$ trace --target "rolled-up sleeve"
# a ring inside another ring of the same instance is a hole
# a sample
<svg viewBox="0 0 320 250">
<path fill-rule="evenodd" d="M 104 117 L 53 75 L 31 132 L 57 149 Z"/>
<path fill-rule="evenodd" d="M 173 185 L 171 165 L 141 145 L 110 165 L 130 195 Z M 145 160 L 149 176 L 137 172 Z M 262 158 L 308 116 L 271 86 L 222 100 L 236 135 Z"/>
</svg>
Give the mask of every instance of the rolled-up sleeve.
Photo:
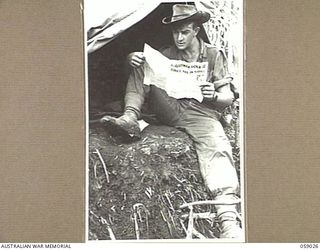
<svg viewBox="0 0 320 250">
<path fill-rule="evenodd" d="M 222 51 L 220 50 L 217 54 L 214 65 L 213 74 L 213 80 L 214 82 L 222 79 L 228 74 L 227 63 L 226 58 Z"/>
<path fill-rule="evenodd" d="M 215 85 L 216 90 L 217 89 L 222 87 L 228 84 L 233 84 L 230 82 L 234 79 L 233 78 L 230 74 L 229 75 L 227 62 L 225 54 L 220 50 L 217 54 L 217 55 L 215 59 L 214 67 L 212 75 L 212 79 Z"/>
</svg>

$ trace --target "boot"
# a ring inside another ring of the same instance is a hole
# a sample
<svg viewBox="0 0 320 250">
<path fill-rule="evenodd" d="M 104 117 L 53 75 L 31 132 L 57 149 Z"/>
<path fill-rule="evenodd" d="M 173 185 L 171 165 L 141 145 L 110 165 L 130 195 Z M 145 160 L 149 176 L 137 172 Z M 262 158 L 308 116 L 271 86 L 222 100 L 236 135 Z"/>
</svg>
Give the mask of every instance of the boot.
<svg viewBox="0 0 320 250">
<path fill-rule="evenodd" d="M 238 222 L 237 222 L 235 213 L 231 212 L 227 212 L 223 214 L 222 213 L 219 217 L 220 225 L 220 238 L 229 238 L 238 239 L 242 238 L 243 234 Z"/>
<path fill-rule="evenodd" d="M 215 206 L 219 223 L 220 229 L 220 238 L 231 238 L 238 239 L 242 238 L 243 234 L 242 235 L 242 230 L 237 220 L 237 208 L 235 204 L 231 205 L 217 205 Z M 218 195 L 215 200 L 219 200 L 223 203 L 229 201 L 233 201 L 231 202 L 238 200 L 238 198 L 235 194 L 231 193 L 227 193 L 227 194 Z"/>
<path fill-rule="evenodd" d="M 108 115 L 101 118 L 101 122 L 108 128 L 110 133 L 114 135 L 120 135 L 120 136 L 128 138 L 132 140 L 137 140 L 141 138 L 140 132 L 141 134 L 140 128 L 138 122 L 138 118 L 134 111 L 128 110 L 126 111 L 125 111 L 123 115 L 118 118 L 113 117 Z"/>
</svg>

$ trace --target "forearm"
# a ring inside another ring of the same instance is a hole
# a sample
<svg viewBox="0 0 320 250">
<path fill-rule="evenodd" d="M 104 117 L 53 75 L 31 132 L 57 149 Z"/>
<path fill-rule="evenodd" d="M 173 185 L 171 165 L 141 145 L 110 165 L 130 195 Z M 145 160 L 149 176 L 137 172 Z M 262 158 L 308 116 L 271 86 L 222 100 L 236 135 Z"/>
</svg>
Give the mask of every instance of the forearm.
<svg viewBox="0 0 320 250">
<path fill-rule="evenodd" d="M 216 109 L 222 110 L 233 103 L 234 97 L 233 93 L 230 89 L 229 84 L 224 86 L 223 86 L 217 90 L 214 91 L 211 96 L 204 96 L 204 103 Z"/>
<path fill-rule="evenodd" d="M 222 52 L 221 52 L 217 55 L 216 59 L 215 64 L 213 71 L 213 75 L 211 81 L 213 81 L 215 91 L 213 97 L 206 101 L 209 105 L 213 107 L 221 110 L 232 104 L 234 99 L 234 95 L 231 89 L 230 85 L 233 78 L 228 74 L 226 58 Z"/>
<path fill-rule="evenodd" d="M 233 95 L 231 95 L 228 93 L 222 93 L 216 92 L 213 101 L 213 105 L 219 109 L 223 109 L 232 104 L 233 100 Z"/>
</svg>

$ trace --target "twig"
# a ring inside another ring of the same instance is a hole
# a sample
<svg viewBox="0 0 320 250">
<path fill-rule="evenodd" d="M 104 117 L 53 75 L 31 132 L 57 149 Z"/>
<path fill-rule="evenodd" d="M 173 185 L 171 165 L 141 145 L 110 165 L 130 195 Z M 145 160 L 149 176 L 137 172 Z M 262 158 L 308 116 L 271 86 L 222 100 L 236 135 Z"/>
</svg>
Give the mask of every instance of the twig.
<svg viewBox="0 0 320 250">
<path fill-rule="evenodd" d="M 112 239 L 110 240 L 116 240 L 116 238 L 110 226 L 107 224 L 106 227 L 107 225 L 107 229 L 109 233 L 110 238 Z"/>
<path fill-rule="evenodd" d="M 147 187 L 145 191 L 145 193 L 148 197 L 150 200 L 152 197 L 152 188 L 151 187 Z"/>
<path fill-rule="evenodd" d="M 238 200 L 224 200 L 226 201 L 220 200 L 213 200 L 197 201 L 189 203 L 186 203 L 180 206 L 180 209 L 193 206 L 196 205 L 203 205 L 207 204 L 216 205 L 234 205 L 240 203 L 240 199 L 236 199 Z"/>
<path fill-rule="evenodd" d="M 198 172 L 198 170 L 189 169 L 187 168 L 179 167 L 179 170 L 183 170 L 193 172 Z"/>
<path fill-rule="evenodd" d="M 164 215 L 162 209 L 160 212 L 162 217 L 165 222 L 166 222 L 166 219 Z"/>
<path fill-rule="evenodd" d="M 175 211 L 172 204 L 170 199 L 167 193 L 165 193 L 165 196 L 168 201 L 169 204 L 171 209 L 174 211 Z"/>
<path fill-rule="evenodd" d="M 179 220 L 181 225 L 183 229 L 187 236 L 187 230 L 182 220 Z"/>
<path fill-rule="evenodd" d="M 194 189 L 193 191 L 197 197 L 198 196 L 201 200 L 201 195 Z"/>
<path fill-rule="evenodd" d="M 90 210 L 91 211 L 89 211 L 91 215 L 92 215 L 97 219 L 99 219 L 99 216 L 94 213 L 94 212 Z"/>
<path fill-rule="evenodd" d="M 204 235 L 199 232 L 198 232 L 194 227 L 192 232 L 193 234 L 194 235 L 200 239 L 207 239 Z"/>
<path fill-rule="evenodd" d="M 193 207 L 191 206 L 189 206 L 189 211 L 190 209 L 189 215 L 189 219 L 187 233 L 186 239 L 192 239 L 193 223 Z"/>
<path fill-rule="evenodd" d="M 149 224 L 148 217 L 148 213 L 149 212 L 145 211 L 146 215 L 146 220 L 147 234 L 147 238 L 149 238 Z"/>
<path fill-rule="evenodd" d="M 172 236 L 172 229 L 169 222 L 168 221 L 165 216 L 162 210 L 160 212 L 164 221 L 165 221 L 168 227 L 170 235 Z"/>
<path fill-rule="evenodd" d="M 135 227 L 136 237 L 138 241 L 140 238 L 140 232 L 139 228 L 137 215 L 138 209 L 139 206 L 143 206 L 143 204 L 141 203 L 137 203 L 133 205 L 134 219 Z"/>
<path fill-rule="evenodd" d="M 100 220 L 102 224 L 106 225 L 107 229 L 109 233 L 109 235 L 111 239 L 112 240 L 116 240 L 116 238 L 109 224 L 106 219 L 105 219 L 101 216 L 96 215 L 95 213 L 90 210 L 90 214 L 94 216 L 96 219 Z"/>
<path fill-rule="evenodd" d="M 182 196 L 179 194 L 176 195 L 179 196 L 181 199 L 182 200 L 186 203 L 187 203 L 183 196 Z"/>
<path fill-rule="evenodd" d="M 136 237 L 138 241 L 140 238 L 140 233 L 138 224 L 137 219 L 137 215 L 135 211 L 134 212 L 134 219 L 135 227 Z"/>
<path fill-rule="evenodd" d="M 102 163 L 105 174 L 106 175 L 107 183 L 109 183 L 109 175 L 106 168 L 106 165 L 99 150 L 97 148 L 95 152 L 96 153 L 97 153 L 101 162 Z"/>
<path fill-rule="evenodd" d="M 194 202 L 195 201 L 193 193 L 191 189 L 188 189 L 192 200 Z"/>
<path fill-rule="evenodd" d="M 185 180 L 181 180 L 179 179 L 174 175 L 171 176 L 176 179 L 179 183 L 183 184 L 187 181 Z"/>
<path fill-rule="evenodd" d="M 94 167 L 94 175 L 96 179 L 97 177 L 97 168 L 96 170 L 97 166 L 97 162 L 95 162 Z"/>
<path fill-rule="evenodd" d="M 138 219 L 137 215 L 138 213 L 140 221 L 143 221 L 141 220 L 141 216 L 140 212 L 139 207 L 142 207 L 144 210 L 147 218 L 147 210 L 143 204 L 141 203 L 137 203 L 133 205 L 134 217 L 135 227 L 136 237 L 138 241 L 140 238 L 140 231 L 138 223 Z M 149 226 L 148 225 L 148 218 L 146 219 L 147 221 L 147 230 Z"/>
<path fill-rule="evenodd" d="M 142 140 L 141 144 L 142 143 L 143 144 L 144 143 L 150 138 L 146 137 Z"/>
<path fill-rule="evenodd" d="M 175 230 L 176 228 L 175 222 L 171 213 L 169 209 L 167 210 L 170 218 L 174 227 Z"/>
<path fill-rule="evenodd" d="M 193 218 L 196 219 L 212 219 L 216 218 L 216 213 L 205 212 L 203 213 L 193 213 Z M 188 218 L 188 214 L 184 214 L 180 216 L 183 218 L 184 219 Z"/>
<path fill-rule="evenodd" d="M 110 224 L 111 225 L 115 224 L 113 223 L 113 219 L 111 215 L 110 214 L 108 215 Z"/>
</svg>

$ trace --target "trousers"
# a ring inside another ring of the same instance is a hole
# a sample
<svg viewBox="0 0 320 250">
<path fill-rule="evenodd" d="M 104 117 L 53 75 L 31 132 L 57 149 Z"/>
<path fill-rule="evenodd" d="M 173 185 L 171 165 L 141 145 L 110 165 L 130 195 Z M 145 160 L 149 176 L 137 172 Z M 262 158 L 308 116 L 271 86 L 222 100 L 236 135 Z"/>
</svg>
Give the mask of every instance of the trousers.
<svg viewBox="0 0 320 250">
<path fill-rule="evenodd" d="M 239 182 L 232 155 L 232 149 L 229 141 L 219 120 L 221 116 L 220 112 L 209 108 L 203 105 L 194 99 L 176 99 L 167 95 L 165 91 L 153 85 L 148 86 L 143 84 L 143 79 L 144 75 L 142 67 L 133 69 L 129 77 L 127 87 L 125 99 L 125 107 L 134 109 L 140 111 L 142 104 L 148 94 L 149 104 L 153 112 L 162 123 L 166 125 L 175 127 L 186 132 L 193 141 L 197 153 L 201 174 L 207 187 L 215 197 L 223 195 L 236 195 L 239 191 Z"/>
</svg>

